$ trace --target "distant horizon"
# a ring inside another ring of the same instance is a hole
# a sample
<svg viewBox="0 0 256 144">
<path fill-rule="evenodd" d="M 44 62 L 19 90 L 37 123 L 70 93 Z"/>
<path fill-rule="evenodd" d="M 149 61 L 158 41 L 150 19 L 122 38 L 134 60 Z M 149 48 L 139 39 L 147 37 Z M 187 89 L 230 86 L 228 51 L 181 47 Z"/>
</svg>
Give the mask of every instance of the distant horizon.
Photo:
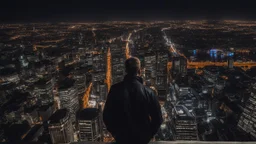
<svg viewBox="0 0 256 144">
<path fill-rule="evenodd" d="M 41 21 L 33 20 L 29 21 L 25 21 L 9 22 L 0 22 L 0 24 L 26 24 L 31 23 L 29 24 L 48 23 L 65 23 L 70 24 L 74 23 L 75 24 L 92 23 L 100 23 L 117 22 L 129 22 L 134 23 L 139 22 L 143 23 L 158 22 L 166 22 L 179 21 L 183 22 L 182 21 L 186 22 L 185 21 L 218 21 L 218 22 L 225 21 L 235 21 L 244 22 L 249 21 L 256 22 L 256 19 L 170 19 L 160 20 L 162 19 L 154 20 L 138 20 L 132 19 L 134 20 L 83 20 L 79 21 L 74 20 L 58 21 L 43 20 Z"/>
</svg>

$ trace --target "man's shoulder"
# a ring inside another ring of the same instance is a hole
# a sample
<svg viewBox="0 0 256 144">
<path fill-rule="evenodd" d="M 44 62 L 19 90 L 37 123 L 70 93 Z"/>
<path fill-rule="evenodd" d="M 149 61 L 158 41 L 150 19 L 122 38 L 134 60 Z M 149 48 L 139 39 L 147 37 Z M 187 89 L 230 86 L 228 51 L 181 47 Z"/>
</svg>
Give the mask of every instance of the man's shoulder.
<svg viewBox="0 0 256 144">
<path fill-rule="evenodd" d="M 151 95 L 155 93 L 154 92 L 150 87 L 143 85 L 147 93 Z"/>
<path fill-rule="evenodd" d="M 112 89 L 118 89 L 122 87 L 123 85 L 123 81 L 112 85 L 111 88 Z"/>
</svg>

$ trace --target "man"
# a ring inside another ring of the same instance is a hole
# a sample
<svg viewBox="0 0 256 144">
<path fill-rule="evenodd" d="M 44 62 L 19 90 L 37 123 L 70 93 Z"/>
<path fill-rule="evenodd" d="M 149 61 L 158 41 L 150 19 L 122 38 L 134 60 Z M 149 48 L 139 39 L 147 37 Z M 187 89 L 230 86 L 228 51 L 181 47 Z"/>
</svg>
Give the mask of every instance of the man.
<svg viewBox="0 0 256 144">
<path fill-rule="evenodd" d="M 125 65 L 127 75 L 125 77 L 123 81 L 112 86 L 108 95 L 103 114 L 103 119 L 108 131 L 112 134 L 118 144 L 131 144 L 135 143 L 142 144 L 147 144 L 150 140 L 157 132 L 162 122 L 162 115 L 160 106 L 156 96 L 153 91 L 149 88 L 143 85 L 143 81 L 141 77 L 140 78 L 141 72 L 140 59 L 133 57 L 126 60 Z"/>
</svg>

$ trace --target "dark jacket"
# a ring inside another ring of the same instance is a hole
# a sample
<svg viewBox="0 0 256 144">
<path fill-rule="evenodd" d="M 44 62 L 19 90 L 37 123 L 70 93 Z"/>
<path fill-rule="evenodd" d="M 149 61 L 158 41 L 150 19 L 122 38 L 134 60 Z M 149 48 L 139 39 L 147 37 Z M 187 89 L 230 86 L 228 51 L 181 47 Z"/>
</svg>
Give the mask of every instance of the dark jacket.
<svg viewBox="0 0 256 144">
<path fill-rule="evenodd" d="M 153 91 L 149 88 L 143 85 L 142 78 L 135 76 L 126 75 L 123 81 L 112 86 L 108 95 L 103 114 L 103 119 L 108 131 L 112 134 L 118 143 L 148 143 L 152 137 L 156 134 L 163 120 L 160 106 L 158 100 Z"/>
</svg>

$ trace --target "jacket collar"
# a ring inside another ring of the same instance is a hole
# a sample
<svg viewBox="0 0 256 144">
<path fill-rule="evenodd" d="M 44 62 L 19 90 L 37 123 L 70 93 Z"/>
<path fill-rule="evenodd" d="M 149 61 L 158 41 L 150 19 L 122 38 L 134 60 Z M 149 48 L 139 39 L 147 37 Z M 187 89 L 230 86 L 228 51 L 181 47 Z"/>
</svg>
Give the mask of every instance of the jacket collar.
<svg viewBox="0 0 256 144">
<path fill-rule="evenodd" d="M 137 80 L 138 81 L 142 84 L 143 84 L 143 79 L 141 77 L 134 75 L 129 75 L 127 74 L 124 78 L 124 82 Z"/>
</svg>

